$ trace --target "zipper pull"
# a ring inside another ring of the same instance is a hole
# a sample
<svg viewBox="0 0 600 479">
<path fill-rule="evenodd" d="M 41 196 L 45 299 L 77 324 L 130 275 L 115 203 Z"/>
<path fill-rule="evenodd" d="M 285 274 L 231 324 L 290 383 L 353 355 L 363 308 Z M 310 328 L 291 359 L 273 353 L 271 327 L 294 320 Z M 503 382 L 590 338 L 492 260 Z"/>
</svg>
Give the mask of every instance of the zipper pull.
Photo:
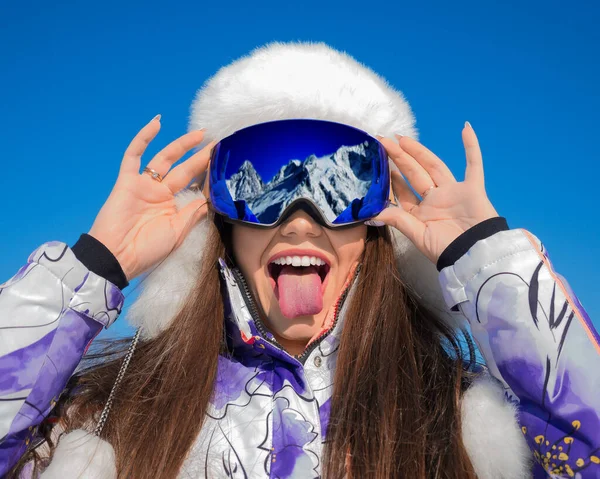
<svg viewBox="0 0 600 479">
<path fill-rule="evenodd" d="M 219 261 L 220 272 L 222 277 L 227 284 L 231 286 L 235 286 L 237 285 L 237 281 L 224 260 L 220 257 L 219 256 L 218 263 Z"/>
</svg>

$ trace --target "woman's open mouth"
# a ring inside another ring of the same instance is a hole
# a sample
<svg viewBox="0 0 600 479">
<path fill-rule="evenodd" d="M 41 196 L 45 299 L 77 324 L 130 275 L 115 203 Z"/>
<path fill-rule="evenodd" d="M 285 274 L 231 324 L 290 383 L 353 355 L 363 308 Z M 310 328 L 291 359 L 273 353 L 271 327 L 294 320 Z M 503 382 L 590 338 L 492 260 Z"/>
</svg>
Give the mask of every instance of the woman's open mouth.
<svg viewBox="0 0 600 479">
<path fill-rule="evenodd" d="M 289 318 L 301 316 L 318 314 L 323 309 L 323 297 L 331 267 L 325 259 L 317 256 L 299 255 L 282 255 L 274 256 L 268 265 L 268 271 L 273 289 L 283 315 Z"/>
</svg>

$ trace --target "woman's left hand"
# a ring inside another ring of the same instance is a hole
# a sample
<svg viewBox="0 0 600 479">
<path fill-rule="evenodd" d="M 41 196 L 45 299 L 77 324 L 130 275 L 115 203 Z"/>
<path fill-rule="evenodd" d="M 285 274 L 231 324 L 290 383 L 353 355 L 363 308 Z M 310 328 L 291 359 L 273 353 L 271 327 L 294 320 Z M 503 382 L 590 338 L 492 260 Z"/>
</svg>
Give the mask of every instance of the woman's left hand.
<svg viewBox="0 0 600 479">
<path fill-rule="evenodd" d="M 446 247 L 463 232 L 480 222 L 498 215 L 485 193 L 482 155 L 476 135 L 470 124 L 466 123 L 462 133 L 467 163 L 465 178 L 464 182 L 458 182 L 443 161 L 416 140 L 398 135 L 399 144 L 390 139 L 378 137 L 386 149 L 388 154 L 416 192 L 423 197 L 422 201 L 414 194 L 398 171 L 392 171 L 392 185 L 400 206 L 390 206 L 373 219 L 394 227 L 410 239 L 420 251 L 435 263 Z"/>
</svg>

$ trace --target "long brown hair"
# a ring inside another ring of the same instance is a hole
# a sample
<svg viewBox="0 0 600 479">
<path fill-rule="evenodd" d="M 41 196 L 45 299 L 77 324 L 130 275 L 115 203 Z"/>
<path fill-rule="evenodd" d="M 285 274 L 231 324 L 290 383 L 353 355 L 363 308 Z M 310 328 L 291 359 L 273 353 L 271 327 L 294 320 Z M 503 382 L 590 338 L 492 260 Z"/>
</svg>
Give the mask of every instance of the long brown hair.
<svg viewBox="0 0 600 479">
<path fill-rule="evenodd" d="M 460 423 L 460 395 L 469 378 L 463 371 L 464 365 L 462 347 L 453 330 L 419 305 L 403 284 L 399 276 L 389 230 L 382 227 L 376 235 L 371 234 L 365 252 L 358 285 L 344 324 L 336 368 L 324 466 L 325 478 L 372 478 L 381 479 L 406 477 L 423 478 L 476 478 L 462 441 Z"/>
<path fill-rule="evenodd" d="M 465 379 L 462 350 L 456 334 L 418 304 L 404 286 L 398 274 L 391 235 L 387 228 L 369 228 L 361 272 L 345 319 L 335 376 L 330 420 L 323 461 L 325 477 L 374 478 L 474 478 L 475 474 L 462 442 L 460 431 L 460 397 Z M 200 274 L 188 299 L 169 327 L 157 337 L 140 342 L 117 394 L 102 435 L 114 447 L 119 478 L 175 478 L 202 426 L 213 388 L 219 355 L 222 351 L 224 310 L 217 267 L 217 258 L 231 258 L 230 229 L 222 224 L 210 226 Z M 56 407 L 65 431 L 90 425 L 90 419 L 97 419 L 107 399 L 121 364 L 124 348 L 118 346 L 87 358 L 92 363 L 74 378 L 72 392 Z M 30 451 L 13 471 L 15 475 L 27 460 L 36 459 L 36 451 Z"/>
</svg>

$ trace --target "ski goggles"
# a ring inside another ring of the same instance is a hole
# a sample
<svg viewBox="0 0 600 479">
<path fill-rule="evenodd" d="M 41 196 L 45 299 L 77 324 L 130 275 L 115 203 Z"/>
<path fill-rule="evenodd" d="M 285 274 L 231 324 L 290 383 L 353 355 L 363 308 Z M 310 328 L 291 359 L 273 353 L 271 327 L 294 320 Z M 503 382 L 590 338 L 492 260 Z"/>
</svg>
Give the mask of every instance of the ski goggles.
<svg viewBox="0 0 600 479">
<path fill-rule="evenodd" d="M 378 140 L 365 132 L 345 124 L 313 119 L 289 119 L 258 124 L 239 130 L 217 143 L 212 150 L 208 177 L 209 197 L 214 209 L 228 221 L 261 227 L 276 227 L 298 208 L 302 208 L 320 223 L 330 228 L 350 226 L 375 217 L 390 204 L 390 176 L 387 152 Z"/>
</svg>

